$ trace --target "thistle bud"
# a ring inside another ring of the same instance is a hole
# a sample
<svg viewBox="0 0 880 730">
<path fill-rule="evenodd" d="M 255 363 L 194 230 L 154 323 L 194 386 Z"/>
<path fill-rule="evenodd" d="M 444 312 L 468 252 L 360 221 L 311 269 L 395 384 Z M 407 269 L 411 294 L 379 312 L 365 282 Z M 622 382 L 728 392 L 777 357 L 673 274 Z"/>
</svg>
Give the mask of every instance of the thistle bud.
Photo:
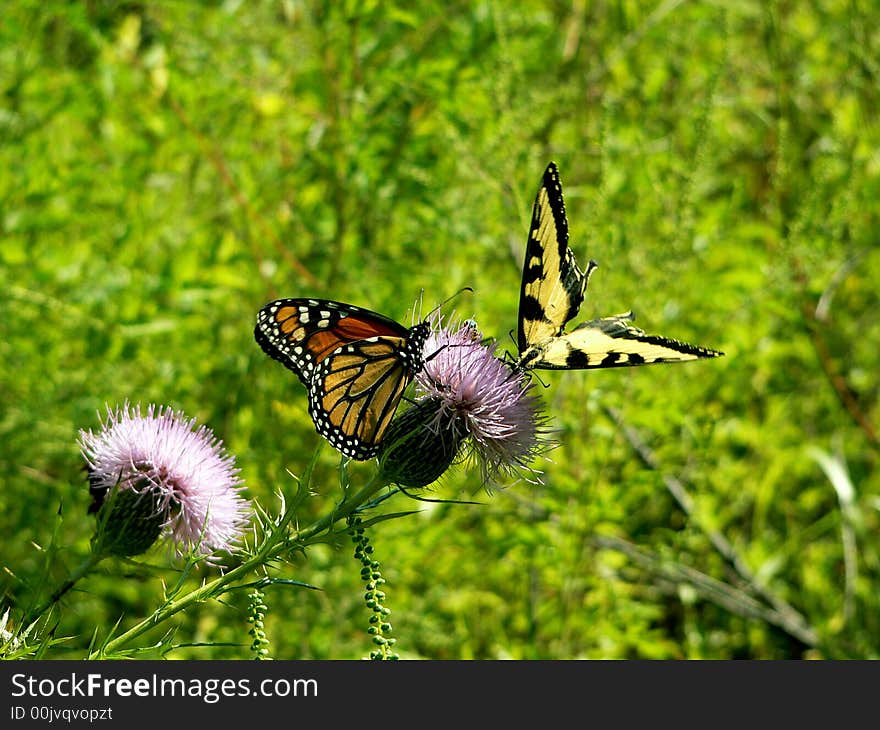
<svg viewBox="0 0 880 730">
<path fill-rule="evenodd" d="M 444 418 L 455 417 L 448 409 L 444 409 L 439 398 L 428 397 L 418 402 L 395 419 L 386 433 L 379 456 L 380 470 L 390 482 L 412 488 L 424 487 L 436 480 L 451 466 L 459 452 L 463 440 L 453 424 L 444 423 Z"/>
<path fill-rule="evenodd" d="M 158 538 L 166 521 L 156 492 L 147 479 L 139 481 L 138 488 L 114 489 L 110 498 L 105 500 L 98 513 L 98 524 L 96 533 L 92 541 L 93 550 L 98 554 L 113 555 L 119 557 L 132 557 L 146 552 Z"/>
<path fill-rule="evenodd" d="M 231 550 L 242 535 L 251 506 L 240 494 L 243 488 L 234 459 L 206 426 L 195 427 L 195 422 L 168 408 L 149 406 L 145 415 L 127 404 L 120 409 L 109 410 L 99 432 L 80 431 L 80 442 L 89 477 L 89 486 L 94 502 L 89 511 L 99 511 L 98 532 L 93 541 L 94 548 L 107 554 L 130 556 L 143 553 L 163 531 L 181 554 L 193 550 L 206 557 L 219 550 Z"/>
</svg>

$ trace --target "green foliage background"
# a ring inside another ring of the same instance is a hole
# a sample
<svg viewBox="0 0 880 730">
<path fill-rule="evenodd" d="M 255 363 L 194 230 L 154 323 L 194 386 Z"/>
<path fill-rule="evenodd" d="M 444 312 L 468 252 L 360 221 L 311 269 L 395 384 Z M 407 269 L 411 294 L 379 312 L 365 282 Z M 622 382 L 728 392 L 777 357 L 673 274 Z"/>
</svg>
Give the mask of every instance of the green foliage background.
<svg viewBox="0 0 880 730">
<path fill-rule="evenodd" d="M 0 505 L 2 604 L 24 607 L 83 557 L 93 528 L 76 431 L 98 426 L 98 410 L 123 401 L 170 404 L 209 425 L 236 455 L 251 497 L 276 510 L 275 490 L 290 493 L 318 444 L 297 378 L 264 356 L 251 337 L 256 309 L 276 296 L 321 296 L 367 306 L 406 322 L 423 289 L 427 309 L 468 285 L 475 290 L 448 305 L 506 346 L 515 323 L 521 262 L 533 194 L 548 160 L 559 163 L 578 260 L 598 260 L 582 318 L 635 310 L 644 329 L 726 351 L 720 360 L 617 371 L 549 373 L 541 392 L 561 443 L 542 467 L 543 485 L 517 483 L 484 495 L 476 469 L 451 471 L 429 497 L 485 501 L 485 506 L 416 504 L 397 494 L 380 509 L 422 511 L 372 529 L 401 656 L 408 658 L 723 658 L 878 657 L 880 653 L 880 476 L 877 462 L 880 229 L 880 10 L 868 0 L 686 2 L 679 0 L 501 2 L 43 2 L 24 0 L 0 8 Z M 266 631 L 276 658 L 358 658 L 370 652 L 358 565 L 343 544 L 321 546 L 277 575 L 318 585 L 321 591 L 279 586 L 267 592 Z M 107 563 L 66 598 L 56 636 L 70 637 L 53 656 L 81 657 L 91 638 L 149 615 L 174 577 L 159 549 L 137 563 Z M 246 596 L 178 616 L 175 658 L 247 658 Z M 338 454 L 322 449 L 304 522 L 329 510 L 339 494 Z M 649 466 L 633 447 L 633 428 L 653 455 Z M 374 466 L 355 464 L 351 479 L 365 480 Z"/>
</svg>

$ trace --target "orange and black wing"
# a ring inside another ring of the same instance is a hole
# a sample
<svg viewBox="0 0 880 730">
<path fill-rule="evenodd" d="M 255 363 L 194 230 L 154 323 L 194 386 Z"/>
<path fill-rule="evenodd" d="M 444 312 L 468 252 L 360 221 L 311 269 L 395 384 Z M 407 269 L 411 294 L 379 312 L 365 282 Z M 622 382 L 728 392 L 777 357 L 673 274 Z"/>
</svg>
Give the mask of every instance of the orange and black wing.
<svg viewBox="0 0 880 730">
<path fill-rule="evenodd" d="M 409 329 L 391 319 L 371 311 L 336 301 L 308 299 L 280 299 L 265 305 L 258 314 L 254 337 L 265 352 L 297 374 L 309 391 L 309 411 L 317 431 L 346 456 L 363 461 L 374 456 L 404 392 L 413 377 L 424 365 L 422 351 L 430 327 L 425 321 Z"/>
<path fill-rule="evenodd" d="M 404 338 L 377 337 L 344 345 L 324 359 L 317 368 L 309 390 L 309 410 L 317 431 L 346 456 L 362 461 L 375 455 L 403 394 L 415 374 L 406 359 L 400 355 L 407 350 Z"/>
<path fill-rule="evenodd" d="M 375 312 L 340 302 L 328 300 L 287 298 L 270 302 L 260 309 L 254 332 L 256 340 L 266 354 L 280 362 L 297 374 L 303 384 L 309 387 L 318 364 L 336 350 L 349 343 L 377 336 L 407 339 L 408 330 L 393 320 Z"/>
</svg>

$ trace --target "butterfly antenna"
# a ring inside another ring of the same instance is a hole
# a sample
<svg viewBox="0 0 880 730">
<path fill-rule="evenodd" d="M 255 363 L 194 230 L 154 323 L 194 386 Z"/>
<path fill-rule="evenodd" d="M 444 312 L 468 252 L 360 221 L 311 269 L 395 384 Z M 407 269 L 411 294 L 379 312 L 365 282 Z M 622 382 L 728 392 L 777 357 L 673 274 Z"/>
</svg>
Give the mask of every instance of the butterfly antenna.
<svg viewBox="0 0 880 730">
<path fill-rule="evenodd" d="M 509 352 L 505 352 L 505 356 L 509 358 L 512 366 L 514 369 L 518 369 L 517 364 L 519 361 L 518 357 L 512 354 L 508 351 Z M 519 344 L 518 346 L 518 342 L 514 337 L 512 329 L 508 331 L 508 335 L 514 348 L 518 352 Z"/>
<path fill-rule="evenodd" d="M 460 289 L 452 295 L 448 297 L 430 311 L 424 319 L 428 319 L 435 313 L 451 301 L 465 292 L 472 292 L 474 291 L 472 287 L 467 286 Z"/>
</svg>

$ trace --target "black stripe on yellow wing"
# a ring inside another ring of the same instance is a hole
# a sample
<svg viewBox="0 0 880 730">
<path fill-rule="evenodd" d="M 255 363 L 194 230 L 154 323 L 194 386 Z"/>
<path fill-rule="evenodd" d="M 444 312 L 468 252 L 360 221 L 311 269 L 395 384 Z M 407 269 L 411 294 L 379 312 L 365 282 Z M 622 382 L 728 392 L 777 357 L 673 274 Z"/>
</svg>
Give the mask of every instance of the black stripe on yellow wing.
<svg viewBox="0 0 880 730">
<path fill-rule="evenodd" d="M 531 358 L 523 367 L 547 369 L 594 369 L 633 366 L 666 362 L 679 362 L 720 356 L 724 353 L 661 336 L 649 334 L 627 323 L 633 319 L 632 312 L 622 315 L 597 319 L 583 323 L 569 333 L 553 338 L 531 352 Z"/>
<path fill-rule="evenodd" d="M 562 333 L 566 323 L 576 315 L 583 300 L 588 278 L 596 263 L 591 261 L 586 272 L 580 270 L 569 247 L 569 234 L 560 178 L 556 164 L 551 162 L 545 170 L 534 203 L 524 262 L 518 320 L 518 343 L 520 354 L 532 345 L 543 342 Z"/>
<path fill-rule="evenodd" d="M 565 326 L 578 313 L 590 275 L 597 266 L 591 259 L 585 272 L 579 268 L 569 245 L 569 234 L 560 178 L 556 165 L 551 162 L 546 169 L 534 203 L 522 278 L 518 326 L 518 367 L 522 369 L 579 369 L 633 366 L 658 362 L 677 362 L 718 356 L 722 353 L 657 335 L 650 335 L 628 324 L 633 318 L 631 313 L 589 321 L 566 333 Z"/>
<path fill-rule="evenodd" d="M 357 460 L 366 460 L 375 455 L 403 394 L 413 376 L 413 371 L 400 355 L 405 348 L 405 342 L 401 338 L 377 337 L 343 346 L 322 361 L 318 367 L 309 392 L 309 410 L 318 432 L 345 455 Z"/>
</svg>

